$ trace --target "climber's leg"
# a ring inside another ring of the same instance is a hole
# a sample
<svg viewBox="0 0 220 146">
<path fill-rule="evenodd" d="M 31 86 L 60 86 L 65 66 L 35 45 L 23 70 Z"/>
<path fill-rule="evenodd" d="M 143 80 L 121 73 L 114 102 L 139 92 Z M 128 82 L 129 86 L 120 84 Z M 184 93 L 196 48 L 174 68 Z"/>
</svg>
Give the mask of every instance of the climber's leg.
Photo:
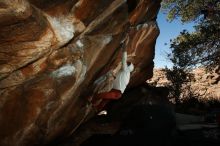
<svg viewBox="0 0 220 146">
<path fill-rule="evenodd" d="M 121 95 L 121 91 L 114 89 L 111 90 L 111 91 L 98 94 L 97 96 L 96 94 L 96 99 L 100 102 L 97 102 L 93 104 L 94 106 L 98 111 L 103 109 L 107 103 L 108 103 L 112 100 L 116 100 L 120 98 L 122 94 Z"/>
<path fill-rule="evenodd" d="M 92 103 L 93 107 L 99 111 L 99 110 L 103 109 L 106 104 L 111 100 L 116 100 L 120 98 L 121 98 L 122 93 L 121 92 L 120 90 L 112 89 L 111 91 L 107 92 L 100 93 L 93 96 L 88 97 L 88 101 Z"/>
<path fill-rule="evenodd" d="M 99 94 L 97 94 L 97 98 L 99 99 L 103 99 L 116 100 L 120 98 L 122 94 L 120 90 L 112 89 L 112 90 L 108 92 L 104 92 Z"/>
<path fill-rule="evenodd" d="M 102 99 L 100 103 L 93 106 L 95 107 L 97 111 L 99 111 L 103 110 L 103 109 L 107 103 L 108 104 L 110 101 L 111 100 L 103 99 Z"/>
</svg>

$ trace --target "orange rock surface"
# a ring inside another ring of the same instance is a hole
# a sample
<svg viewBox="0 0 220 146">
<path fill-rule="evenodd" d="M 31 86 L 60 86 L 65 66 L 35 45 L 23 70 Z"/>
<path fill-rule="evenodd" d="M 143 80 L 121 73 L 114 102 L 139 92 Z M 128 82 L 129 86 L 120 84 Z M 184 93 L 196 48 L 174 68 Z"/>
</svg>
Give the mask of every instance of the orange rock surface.
<svg viewBox="0 0 220 146">
<path fill-rule="evenodd" d="M 137 86 L 152 77 L 154 50 L 156 39 L 159 34 L 159 29 L 157 25 L 156 19 L 160 4 L 160 0 L 83 0 L 1 0 L 0 5 L 0 145 L 5 146 L 19 146 L 42 145 L 46 144 L 59 137 L 64 137 L 75 131 L 86 118 L 90 114 L 91 106 L 86 98 L 94 93 L 95 84 L 93 83 L 101 76 L 105 76 L 107 72 L 117 73 L 120 67 L 121 49 L 121 45 L 126 37 L 127 38 L 124 42 L 128 52 L 129 60 L 135 65 L 135 69 L 131 76 L 131 80 L 129 87 Z"/>
</svg>

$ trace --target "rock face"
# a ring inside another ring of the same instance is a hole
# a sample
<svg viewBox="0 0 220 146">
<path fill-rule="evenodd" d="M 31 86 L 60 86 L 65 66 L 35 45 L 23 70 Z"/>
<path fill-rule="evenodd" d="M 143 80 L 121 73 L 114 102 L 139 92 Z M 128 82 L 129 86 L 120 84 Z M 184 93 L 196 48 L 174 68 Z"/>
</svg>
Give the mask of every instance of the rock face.
<svg viewBox="0 0 220 146">
<path fill-rule="evenodd" d="M 211 99 L 219 100 L 220 102 L 220 68 L 218 67 L 216 67 L 216 68 L 209 72 L 207 71 L 203 68 L 198 68 L 194 70 L 191 72 L 194 76 L 194 81 L 193 79 L 190 83 L 191 87 L 191 90 L 199 99 L 204 100 L 213 100 Z M 166 86 L 170 84 L 170 83 L 167 79 L 165 73 L 163 69 L 154 69 L 154 74 L 153 78 L 149 79 L 147 82 L 152 85 L 159 87 Z M 185 98 L 189 94 L 187 90 L 183 92 Z"/>
<path fill-rule="evenodd" d="M 159 31 L 156 21 L 157 14 L 160 6 L 160 0 L 56 0 L 1 0 L 0 5 L 0 132 L 0 145 L 9 146 L 44 145 L 54 140 L 59 137 L 66 137 L 76 131 L 76 130 L 91 112 L 91 104 L 87 101 L 87 97 L 102 89 L 94 82 L 101 77 L 111 78 L 108 73 L 115 74 L 120 70 L 121 47 L 123 43 L 128 53 L 128 60 L 135 64 L 135 69 L 131 76 L 130 88 L 138 85 L 144 82 L 152 76 L 154 52 L 154 47 Z M 107 79 L 102 82 L 108 85 Z"/>
</svg>

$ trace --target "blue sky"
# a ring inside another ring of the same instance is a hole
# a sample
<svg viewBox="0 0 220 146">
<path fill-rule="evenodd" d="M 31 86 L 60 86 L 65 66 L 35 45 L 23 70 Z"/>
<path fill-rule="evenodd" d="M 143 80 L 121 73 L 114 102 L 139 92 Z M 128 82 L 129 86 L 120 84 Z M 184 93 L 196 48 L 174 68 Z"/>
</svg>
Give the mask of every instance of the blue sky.
<svg viewBox="0 0 220 146">
<path fill-rule="evenodd" d="M 160 29 L 160 34 L 158 38 L 157 37 L 156 48 L 155 57 L 154 61 L 155 65 L 155 68 L 159 68 L 167 66 L 170 67 L 172 66 L 171 62 L 167 59 L 166 54 L 168 52 L 170 52 L 169 45 L 170 39 L 174 38 L 184 29 L 191 31 L 193 31 L 193 23 L 188 23 L 183 25 L 179 20 L 175 20 L 171 22 L 172 23 L 166 21 L 166 15 L 161 12 L 159 12 L 157 19 L 158 24 Z M 164 44 L 167 43 L 167 45 Z"/>
</svg>

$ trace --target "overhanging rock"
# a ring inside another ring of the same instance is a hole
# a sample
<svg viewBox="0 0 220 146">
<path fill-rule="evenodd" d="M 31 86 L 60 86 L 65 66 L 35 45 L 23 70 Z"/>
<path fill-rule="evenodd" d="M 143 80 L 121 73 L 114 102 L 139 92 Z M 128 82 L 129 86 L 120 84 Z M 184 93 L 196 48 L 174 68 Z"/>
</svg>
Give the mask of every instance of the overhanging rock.
<svg viewBox="0 0 220 146">
<path fill-rule="evenodd" d="M 67 136 L 75 131 L 91 112 L 91 106 L 87 101 L 86 97 L 92 94 L 95 88 L 94 82 L 101 76 L 105 76 L 107 72 L 117 73 L 120 67 L 121 49 L 122 42 L 126 42 L 126 48 L 128 52 L 128 59 L 135 65 L 135 69 L 131 76 L 131 80 L 129 87 L 138 86 L 147 80 L 152 77 L 154 52 L 154 47 L 159 31 L 156 21 L 157 14 L 160 6 L 160 0 L 52 0 L 2 0 L 0 3 L 0 110 L 0 145 L 9 146 L 43 145 L 48 143 L 61 136 Z M 127 35 L 127 40 L 123 41 Z"/>
</svg>

